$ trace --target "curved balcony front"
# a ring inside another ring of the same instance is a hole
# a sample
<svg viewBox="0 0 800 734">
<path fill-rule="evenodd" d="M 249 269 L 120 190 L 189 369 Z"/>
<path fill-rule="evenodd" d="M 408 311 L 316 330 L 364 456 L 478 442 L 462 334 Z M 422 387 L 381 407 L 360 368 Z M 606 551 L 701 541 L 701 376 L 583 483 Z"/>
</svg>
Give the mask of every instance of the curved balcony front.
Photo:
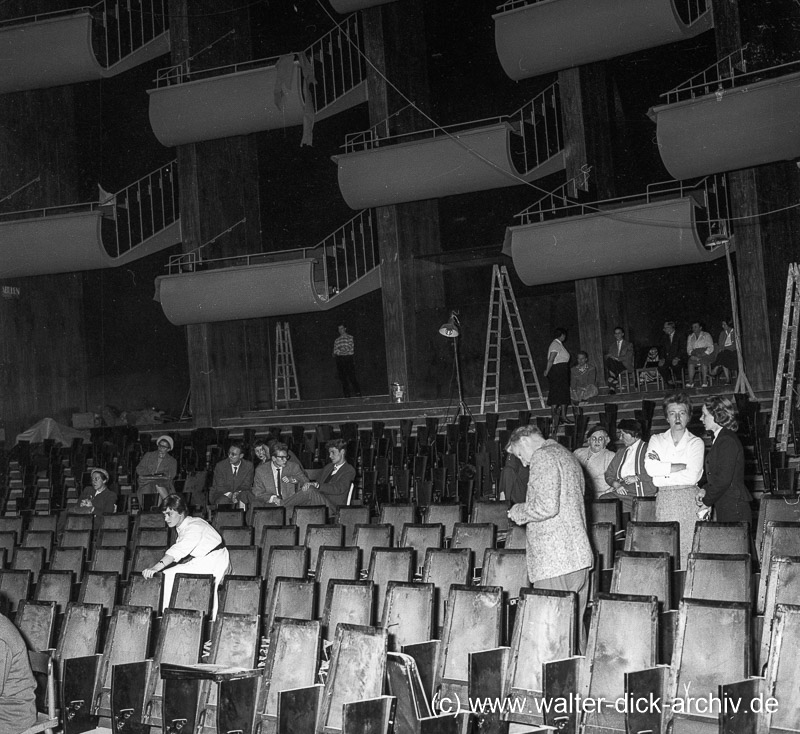
<svg viewBox="0 0 800 734">
<path fill-rule="evenodd" d="M 101 63 L 93 46 L 93 27 L 96 21 L 88 9 L 82 9 L 42 15 L 10 21 L 0 25 L 0 56 L 2 60 L 2 73 L 0 77 L 0 94 L 97 80 L 118 74 L 170 51 L 169 33 L 160 23 L 156 25 L 156 17 L 148 13 L 147 33 L 137 27 L 137 36 L 130 45 L 122 49 L 114 34 L 108 34 L 105 27 L 99 51 L 106 58 L 107 64 Z M 130 41 L 126 28 L 124 42 Z M 108 44 L 115 40 L 113 48 Z"/>
<path fill-rule="evenodd" d="M 742 169 L 778 161 L 800 158 L 800 72 L 708 93 L 700 96 L 652 108 L 651 115 L 657 122 L 657 139 L 662 162 L 674 178 L 690 178 L 718 172 Z"/>
<path fill-rule="evenodd" d="M 494 15 L 496 51 L 505 73 L 515 81 L 571 67 L 603 60 L 693 37 L 711 28 L 713 24 L 711 13 L 703 2 L 687 4 L 686 0 L 513 0 L 501 7 L 501 12 Z"/>
<path fill-rule="evenodd" d="M 316 260 L 311 257 L 292 261 L 229 267 L 199 272 L 160 276 L 156 278 L 156 300 L 160 302 L 167 318 L 173 325 L 182 325 L 267 317 L 327 310 L 359 297 L 380 287 L 380 268 L 376 267 L 338 293 L 325 299 L 314 280 Z"/>
<path fill-rule="evenodd" d="M 279 78 L 276 59 L 271 59 L 267 65 L 165 86 L 149 90 L 149 116 L 152 129 L 158 140 L 167 147 L 298 125 L 303 123 L 304 103 L 299 63 L 294 62 L 289 85 Z M 276 90 L 283 88 L 281 107 L 276 104 Z"/>
<path fill-rule="evenodd" d="M 713 251 L 705 247 L 697 228 L 697 201 L 693 195 L 589 214 L 508 227 L 503 252 L 512 257 L 517 272 L 523 283 L 530 286 L 710 261 L 725 253 L 721 248 Z"/>
<path fill-rule="evenodd" d="M 344 200 L 353 210 L 441 197 L 516 185 L 544 177 L 565 167 L 563 149 L 548 157 L 539 165 L 524 174 L 517 173 L 512 160 L 509 137 L 515 132 L 509 123 L 502 122 L 478 128 L 334 156 L 333 160 L 337 163 L 339 184 Z"/>
<path fill-rule="evenodd" d="M 53 214 L 45 211 L 42 216 L 0 222 L 0 279 L 84 271 L 121 266 L 181 242 L 180 220 L 172 222 L 152 236 L 118 256 L 110 256 L 102 234 L 115 224 L 108 217 L 108 208 L 97 205 L 94 209 Z"/>
<path fill-rule="evenodd" d="M 371 7 L 390 3 L 396 0 L 330 0 L 331 5 L 338 14 L 347 14 L 359 10 Z"/>
</svg>

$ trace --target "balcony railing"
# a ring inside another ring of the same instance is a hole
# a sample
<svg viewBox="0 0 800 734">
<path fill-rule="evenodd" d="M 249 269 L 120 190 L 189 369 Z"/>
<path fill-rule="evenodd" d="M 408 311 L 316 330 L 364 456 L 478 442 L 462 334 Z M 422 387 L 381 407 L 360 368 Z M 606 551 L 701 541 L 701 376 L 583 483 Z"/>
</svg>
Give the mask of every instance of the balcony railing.
<svg viewBox="0 0 800 734">
<path fill-rule="evenodd" d="M 314 260 L 313 285 L 319 299 L 325 301 L 332 298 L 379 265 L 380 259 L 376 225 L 372 210 L 364 210 L 313 247 L 208 259 L 204 258 L 200 249 L 178 255 L 171 256 L 167 265 L 167 272 L 171 275 L 224 268 L 272 264 L 302 260 Z"/>
<path fill-rule="evenodd" d="M 619 197 L 587 203 L 581 203 L 573 200 L 569 193 L 556 191 L 544 197 L 531 206 L 515 215 L 518 225 L 527 225 L 560 218 L 600 214 L 607 214 L 624 207 L 653 203 L 667 199 L 694 196 L 706 211 L 706 216 L 697 222 L 712 227 L 714 223 L 727 221 L 730 212 L 726 176 L 719 174 L 694 181 L 678 181 L 672 180 L 650 184 L 644 193 Z M 571 181 L 564 185 L 569 186 Z"/>
<path fill-rule="evenodd" d="M 800 61 L 794 61 L 765 68 L 755 68 L 747 61 L 747 47 L 743 47 L 713 64 L 668 92 L 660 95 L 666 105 L 711 94 L 722 95 L 727 90 L 766 79 L 773 78 L 800 71 Z"/>
<path fill-rule="evenodd" d="M 311 70 L 310 88 L 314 103 L 314 108 L 317 113 L 366 79 L 366 69 L 361 51 L 362 47 L 361 36 L 357 14 L 353 14 L 297 55 L 306 59 Z M 277 65 L 282 56 L 278 55 L 238 63 L 196 70 L 191 69 L 192 59 L 158 70 L 155 82 L 157 87 L 162 87 Z"/>
</svg>

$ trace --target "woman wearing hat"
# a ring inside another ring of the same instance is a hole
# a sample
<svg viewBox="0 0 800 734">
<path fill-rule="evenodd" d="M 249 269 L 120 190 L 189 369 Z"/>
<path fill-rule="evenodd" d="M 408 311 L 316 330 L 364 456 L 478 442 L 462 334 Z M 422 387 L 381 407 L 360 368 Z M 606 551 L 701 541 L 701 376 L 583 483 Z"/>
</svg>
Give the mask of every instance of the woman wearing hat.
<svg viewBox="0 0 800 734">
<path fill-rule="evenodd" d="M 91 486 L 84 489 L 78 500 L 77 506 L 73 511 L 86 514 L 102 515 L 114 513 L 116 509 L 117 495 L 108 488 L 109 474 L 104 468 L 94 468 L 91 472 Z"/>
<path fill-rule="evenodd" d="M 175 491 L 173 482 L 177 472 L 177 461 L 168 452 L 172 450 L 174 445 L 172 438 L 167 435 L 162 435 L 156 440 L 157 450 L 145 453 L 136 469 L 138 480 L 138 496 L 141 504 L 143 494 L 158 493 L 162 500 Z"/>
</svg>

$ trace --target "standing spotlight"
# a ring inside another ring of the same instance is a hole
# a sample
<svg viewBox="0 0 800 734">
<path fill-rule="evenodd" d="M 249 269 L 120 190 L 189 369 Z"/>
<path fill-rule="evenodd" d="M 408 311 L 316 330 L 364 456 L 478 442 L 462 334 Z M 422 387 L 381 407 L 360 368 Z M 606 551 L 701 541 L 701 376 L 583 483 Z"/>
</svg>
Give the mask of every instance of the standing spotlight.
<svg viewBox="0 0 800 734">
<path fill-rule="evenodd" d="M 471 415 L 470 411 L 464 399 L 460 364 L 459 337 L 461 333 L 461 325 L 456 311 L 451 311 L 449 320 L 439 328 L 439 333 L 452 341 L 458 393 L 459 401 L 459 406 L 452 422 L 456 423 L 460 415 Z"/>
</svg>

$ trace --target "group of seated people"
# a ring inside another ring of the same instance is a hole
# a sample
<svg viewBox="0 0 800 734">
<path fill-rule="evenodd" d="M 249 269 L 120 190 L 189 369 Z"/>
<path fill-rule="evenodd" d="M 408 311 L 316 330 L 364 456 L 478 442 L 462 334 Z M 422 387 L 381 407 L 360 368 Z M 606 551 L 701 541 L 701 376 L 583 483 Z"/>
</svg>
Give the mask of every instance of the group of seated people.
<svg viewBox="0 0 800 734">
<path fill-rule="evenodd" d="M 347 462 L 345 441 L 341 439 L 330 440 L 326 445 L 329 462 L 320 472 L 316 480 L 309 479 L 299 460 L 286 444 L 274 439 L 267 441 L 259 440 L 253 449 L 257 465 L 244 457 L 245 449 L 241 441 L 235 440 L 230 443 L 227 456 L 216 464 L 208 496 L 209 503 L 215 505 L 233 505 L 239 507 L 277 505 L 288 507 L 299 505 L 327 505 L 332 511 L 341 505 L 346 504 L 351 485 L 355 478 L 355 468 Z M 168 453 L 174 444 L 168 436 L 161 436 L 157 441 L 157 451 L 145 453 L 136 469 L 139 485 L 139 493 L 156 491 L 162 499 L 174 492 L 174 480 L 177 473 L 177 462 Z"/>
<path fill-rule="evenodd" d="M 692 385 L 698 373 L 703 387 L 709 386 L 709 376 L 721 375 L 724 383 L 729 384 L 732 371 L 738 369 L 738 343 L 730 317 L 721 322 L 721 330 L 716 343 L 700 321 L 691 322 L 691 331 L 685 342 L 677 335 L 675 321 L 664 322 L 663 335 L 659 344 L 650 346 L 640 368 L 636 367 L 634 345 L 625 338 L 625 331 L 620 327 L 614 328 L 614 339 L 604 352 L 604 363 L 610 395 L 619 389 L 620 374 L 638 372 L 636 379 L 640 382 L 655 382 L 660 374 L 666 388 L 673 388 L 678 383 L 683 381 L 683 370 L 687 371 L 687 386 Z M 577 364 L 571 369 L 571 388 L 573 404 L 578 405 L 598 394 L 596 369 L 589 364 L 587 352 L 580 351 L 577 356 Z"/>
</svg>

